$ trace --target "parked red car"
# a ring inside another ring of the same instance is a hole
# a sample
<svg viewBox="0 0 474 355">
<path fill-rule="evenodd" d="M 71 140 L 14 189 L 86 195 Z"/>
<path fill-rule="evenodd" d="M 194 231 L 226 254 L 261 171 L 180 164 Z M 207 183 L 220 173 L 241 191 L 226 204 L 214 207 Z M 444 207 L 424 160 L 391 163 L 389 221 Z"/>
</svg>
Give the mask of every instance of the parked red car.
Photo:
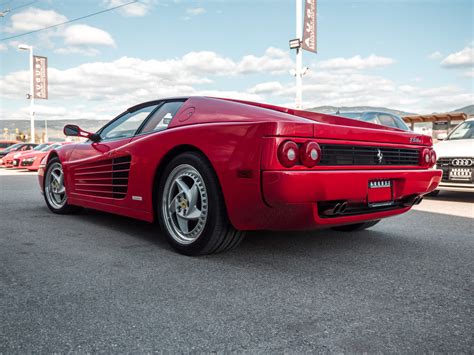
<svg viewBox="0 0 474 355">
<path fill-rule="evenodd" d="M 0 152 L 0 166 L 3 167 L 10 167 L 12 166 L 13 158 L 14 155 L 20 152 L 23 152 L 31 150 L 37 146 L 37 144 L 31 143 L 19 143 L 11 146 L 7 148 Z"/>
<path fill-rule="evenodd" d="M 433 169 L 436 160 L 431 137 L 351 119 L 251 102 L 203 97 L 190 97 L 147 102 L 130 108 L 95 133 L 86 132 L 73 125 L 64 126 L 65 135 L 86 137 L 89 141 L 64 146 L 49 153 L 39 170 L 39 181 L 47 206 L 56 214 L 72 213 L 79 205 L 148 221 L 158 219 L 170 244 L 179 252 L 190 255 L 213 253 L 231 249 L 240 242 L 246 230 L 289 230 L 334 227 L 340 230 L 351 231 L 368 228 L 384 218 L 404 213 L 437 187 L 441 177 L 441 171 Z"/>
<path fill-rule="evenodd" d="M 23 156 L 30 154 L 33 152 L 36 152 L 41 151 L 51 145 L 49 144 L 51 143 L 43 143 L 38 145 L 31 150 L 16 152 L 16 154 L 13 154 L 13 159 L 10 164 L 6 165 L 7 169 L 9 167 L 17 169 L 20 169 L 20 163 L 22 160 Z"/>
<path fill-rule="evenodd" d="M 69 142 L 60 142 L 56 143 L 52 143 L 42 149 L 38 151 L 34 151 L 28 152 L 23 155 L 19 158 L 18 165 L 17 167 L 20 169 L 27 169 L 30 171 L 37 171 L 40 165 L 41 160 L 48 155 L 49 151 L 60 148 L 63 144 L 69 144 Z"/>
</svg>

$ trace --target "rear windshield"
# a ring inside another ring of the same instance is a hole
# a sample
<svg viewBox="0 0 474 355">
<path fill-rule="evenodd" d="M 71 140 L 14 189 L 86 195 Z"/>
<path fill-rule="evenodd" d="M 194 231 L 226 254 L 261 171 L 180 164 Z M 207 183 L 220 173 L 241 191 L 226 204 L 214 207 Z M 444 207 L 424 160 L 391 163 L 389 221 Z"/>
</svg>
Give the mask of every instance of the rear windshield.
<svg viewBox="0 0 474 355">
<path fill-rule="evenodd" d="M 343 117 L 355 119 L 359 119 L 360 120 L 362 116 L 362 113 L 352 112 L 343 112 L 336 115 Z"/>
</svg>

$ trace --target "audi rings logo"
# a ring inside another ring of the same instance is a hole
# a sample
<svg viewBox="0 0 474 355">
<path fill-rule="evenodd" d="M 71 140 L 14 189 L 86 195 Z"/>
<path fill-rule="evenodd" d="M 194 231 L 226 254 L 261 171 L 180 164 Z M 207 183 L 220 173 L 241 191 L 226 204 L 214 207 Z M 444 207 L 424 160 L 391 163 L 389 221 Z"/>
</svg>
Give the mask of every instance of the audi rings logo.
<svg viewBox="0 0 474 355">
<path fill-rule="evenodd" d="M 453 159 L 452 161 L 452 165 L 455 166 L 472 166 L 474 163 L 474 159 Z"/>
</svg>

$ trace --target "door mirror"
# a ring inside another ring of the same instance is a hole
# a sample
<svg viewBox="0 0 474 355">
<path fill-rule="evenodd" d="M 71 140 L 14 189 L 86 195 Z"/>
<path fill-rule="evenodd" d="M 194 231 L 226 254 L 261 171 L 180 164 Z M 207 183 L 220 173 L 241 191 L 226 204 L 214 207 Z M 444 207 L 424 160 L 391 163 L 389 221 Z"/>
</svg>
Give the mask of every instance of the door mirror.
<svg viewBox="0 0 474 355">
<path fill-rule="evenodd" d="M 83 130 L 78 126 L 69 124 L 65 126 L 64 127 L 63 131 L 66 136 L 82 137 L 87 138 L 93 141 L 94 142 L 96 142 L 100 140 L 100 136 L 98 134 L 92 133 Z"/>
</svg>

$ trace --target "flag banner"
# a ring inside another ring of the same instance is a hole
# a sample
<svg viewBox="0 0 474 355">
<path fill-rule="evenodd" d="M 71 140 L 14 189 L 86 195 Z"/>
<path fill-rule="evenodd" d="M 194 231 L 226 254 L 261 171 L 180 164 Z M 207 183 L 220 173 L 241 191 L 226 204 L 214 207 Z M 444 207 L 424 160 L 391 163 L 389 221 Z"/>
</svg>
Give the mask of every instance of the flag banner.
<svg viewBox="0 0 474 355">
<path fill-rule="evenodd" d="M 305 10 L 304 23 L 303 34 L 302 49 L 313 52 L 317 53 L 317 43 L 316 39 L 317 31 L 317 16 L 316 18 L 317 11 L 316 4 L 317 0 L 305 0 L 306 4 L 305 5 Z"/>
<path fill-rule="evenodd" d="M 48 85 L 47 64 L 47 58 L 40 56 L 33 56 L 33 97 L 36 99 L 48 99 Z"/>
</svg>

